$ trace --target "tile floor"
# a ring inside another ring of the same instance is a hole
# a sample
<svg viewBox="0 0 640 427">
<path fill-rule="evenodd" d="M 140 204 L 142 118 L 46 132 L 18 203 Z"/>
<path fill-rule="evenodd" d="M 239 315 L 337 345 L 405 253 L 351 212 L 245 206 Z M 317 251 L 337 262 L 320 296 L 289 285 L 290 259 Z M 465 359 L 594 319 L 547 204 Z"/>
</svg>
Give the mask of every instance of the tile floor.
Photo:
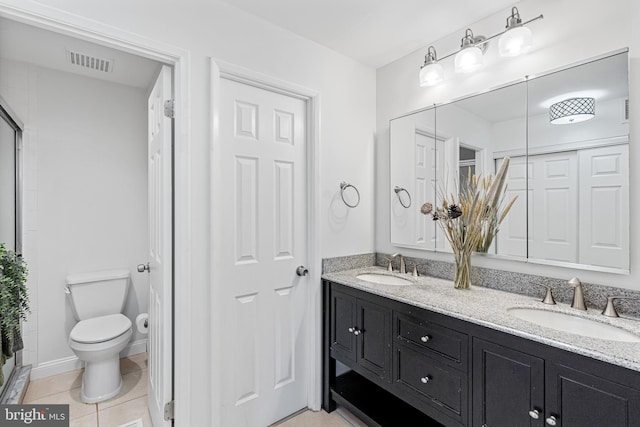
<svg viewBox="0 0 640 427">
<path fill-rule="evenodd" d="M 308 410 L 306 410 L 270 427 L 367 427 L 365 423 L 364 423 L 344 408 L 339 407 L 338 409 L 330 414 L 324 411 L 315 412 Z"/>
<path fill-rule="evenodd" d="M 70 427 L 117 427 L 141 418 L 144 427 L 152 426 L 146 403 L 147 395 L 147 365 L 146 352 L 121 359 L 121 370 L 123 377 L 123 391 L 115 398 L 95 404 L 86 404 L 80 401 L 80 394 L 82 378 L 82 369 L 36 380 L 30 381 L 23 403 L 44 404 L 70 404 Z M 330 414 L 323 411 L 317 412 L 306 410 L 274 425 L 280 427 L 367 427 L 364 423 L 343 408 L 339 408 Z"/>
<path fill-rule="evenodd" d="M 82 369 L 36 380 L 30 381 L 23 403 L 44 404 L 70 404 L 70 427 L 116 427 L 140 418 L 146 427 L 151 425 L 146 402 L 147 394 L 147 367 L 146 352 L 121 359 L 121 371 L 123 375 L 123 391 L 115 398 L 95 404 L 86 404 L 80 401 L 80 394 L 82 378 Z"/>
</svg>

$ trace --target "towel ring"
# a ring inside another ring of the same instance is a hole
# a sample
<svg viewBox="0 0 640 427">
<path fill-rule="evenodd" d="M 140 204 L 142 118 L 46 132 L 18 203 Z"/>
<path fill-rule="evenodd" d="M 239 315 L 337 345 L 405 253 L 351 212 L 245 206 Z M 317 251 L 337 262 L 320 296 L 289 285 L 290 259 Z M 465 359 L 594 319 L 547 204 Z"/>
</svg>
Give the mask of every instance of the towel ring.
<svg viewBox="0 0 640 427">
<path fill-rule="evenodd" d="M 357 188 L 353 185 L 349 183 L 342 181 L 340 184 L 340 189 L 342 201 L 350 208 L 354 208 L 358 206 L 360 202 L 360 194 Z M 354 204 L 350 204 L 345 200 L 344 191 L 349 187 L 353 188 L 355 191 L 357 196 L 357 200 Z"/>
<path fill-rule="evenodd" d="M 411 206 L 412 202 L 410 193 L 404 188 L 397 186 L 395 186 L 394 190 L 398 198 L 400 203 L 404 208 L 408 208 Z M 401 192 L 405 192 L 407 195 L 409 199 L 408 204 L 405 204 L 402 199 L 400 195 Z"/>
</svg>

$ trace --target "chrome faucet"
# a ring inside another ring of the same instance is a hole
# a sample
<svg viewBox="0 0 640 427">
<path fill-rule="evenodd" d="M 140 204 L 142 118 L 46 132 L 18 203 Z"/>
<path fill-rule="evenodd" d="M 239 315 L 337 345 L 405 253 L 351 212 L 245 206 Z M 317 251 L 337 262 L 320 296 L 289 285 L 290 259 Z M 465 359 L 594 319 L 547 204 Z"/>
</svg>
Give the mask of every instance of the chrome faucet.
<svg viewBox="0 0 640 427">
<path fill-rule="evenodd" d="M 406 273 L 406 266 L 404 257 L 399 253 L 395 253 L 390 255 L 390 257 L 388 265 L 388 271 L 393 271 L 392 265 L 392 261 L 397 257 L 399 257 L 400 261 L 400 265 L 399 272 L 402 273 Z"/>
<path fill-rule="evenodd" d="M 580 310 L 587 310 L 584 299 L 583 291 L 582 286 L 580 281 L 576 276 L 567 282 L 570 286 L 574 288 L 573 300 L 571 306 L 573 308 Z"/>
<path fill-rule="evenodd" d="M 607 304 L 605 308 L 602 312 L 603 315 L 610 317 L 619 317 L 619 315 L 616 309 L 615 308 L 613 301 L 617 299 L 637 300 L 640 299 L 640 298 L 629 297 L 619 296 L 609 296 L 611 297 L 607 297 Z"/>
</svg>

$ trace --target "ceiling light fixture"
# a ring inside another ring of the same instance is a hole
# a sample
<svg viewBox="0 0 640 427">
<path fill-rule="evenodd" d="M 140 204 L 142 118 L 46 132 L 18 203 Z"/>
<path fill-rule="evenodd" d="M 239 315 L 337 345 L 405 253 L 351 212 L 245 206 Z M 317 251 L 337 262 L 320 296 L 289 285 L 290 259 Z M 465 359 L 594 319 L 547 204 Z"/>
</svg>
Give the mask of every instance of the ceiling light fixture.
<svg viewBox="0 0 640 427">
<path fill-rule="evenodd" d="M 499 56 L 513 57 L 521 54 L 531 49 L 532 45 L 532 32 L 525 25 L 544 18 L 542 14 L 523 23 L 517 8 L 513 7 L 507 21 L 506 30 L 489 37 L 475 36 L 471 29 L 466 29 L 465 34 L 461 41 L 460 50 L 440 58 L 441 61 L 455 54 L 454 67 L 456 73 L 469 73 L 480 69 L 483 65 L 483 55 L 487 48 L 490 40 L 500 36 L 499 43 Z M 434 46 L 429 46 L 424 63 L 420 68 L 420 86 L 433 86 L 444 79 L 444 71 L 436 56 Z"/>
<path fill-rule="evenodd" d="M 550 124 L 569 124 L 576 123 L 592 119 L 595 115 L 595 99 L 588 97 L 582 97 L 580 98 L 570 98 L 556 103 L 550 106 L 549 110 Z"/>
<path fill-rule="evenodd" d="M 443 80 L 444 76 L 444 70 L 442 65 L 438 63 L 436 51 L 433 46 L 429 46 L 427 54 L 425 56 L 425 60 L 420 70 L 419 78 L 420 86 L 432 86 L 437 84 Z"/>
</svg>

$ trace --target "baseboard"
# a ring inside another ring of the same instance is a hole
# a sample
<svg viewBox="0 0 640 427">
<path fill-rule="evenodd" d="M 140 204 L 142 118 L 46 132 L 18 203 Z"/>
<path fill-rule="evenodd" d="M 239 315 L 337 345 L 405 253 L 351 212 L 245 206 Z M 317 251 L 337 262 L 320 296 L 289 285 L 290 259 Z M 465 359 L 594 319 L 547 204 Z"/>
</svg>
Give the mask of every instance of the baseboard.
<svg viewBox="0 0 640 427">
<path fill-rule="evenodd" d="M 34 380 L 51 376 L 83 368 L 82 362 L 76 356 L 72 356 L 42 363 L 31 369 L 31 380 Z M 121 358 L 145 352 L 147 347 L 147 338 L 130 343 L 120 354 Z"/>
</svg>

